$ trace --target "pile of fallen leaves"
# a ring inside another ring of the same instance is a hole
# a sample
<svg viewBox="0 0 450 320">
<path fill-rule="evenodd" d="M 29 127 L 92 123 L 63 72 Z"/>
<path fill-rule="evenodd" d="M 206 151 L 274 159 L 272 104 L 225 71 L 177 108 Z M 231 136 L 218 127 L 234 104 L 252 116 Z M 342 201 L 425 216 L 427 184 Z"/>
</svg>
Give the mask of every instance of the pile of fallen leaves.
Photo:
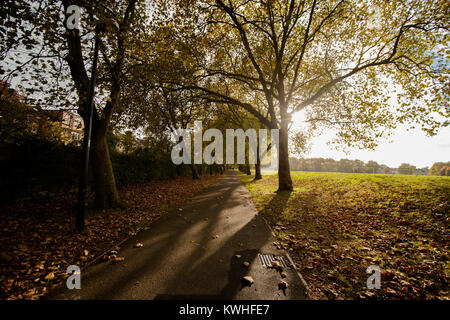
<svg viewBox="0 0 450 320">
<path fill-rule="evenodd" d="M 289 252 L 309 286 L 309 297 L 315 299 L 449 299 L 450 267 L 449 259 L 450 177 L 427 177 L 322 173 L 293 173 L 294 191 L 275 194 L 278 179 L 273 175 L 252 183 L 248 177 L 242 177 L 260 211 L 272 226 L 278 238 L 274 245 Z M 377 265 L 381 270 L 381 290 L 367 289 L 367 267 Z"/>
<path fill-rule="evenodd" d="M 126 187 L 119 191 L 121 199 L 125 204 L 124 208 L 109 210 L 101 212 L 89 211 L 86 220 L 85 232 L 81 234 L 75 232 L 74 227 L 76 207 L 76 194 L 72 194 L 48 199 L 24 201 L 0 208 L 1 229 L 0 248 L 0 299 L 36 299 L 46 293 L 48 289 L 57 285 L 67 276 L 66 269 L 69 265 L 85 266 L 113 246 L 145 227 L 172 208 L 177 206 L 212 183 L 218 176 L 203 176 L 201 180 L 193 180 L 184 176 L 169 180 L 154 181 L 144 184 Z"/>
</svg>

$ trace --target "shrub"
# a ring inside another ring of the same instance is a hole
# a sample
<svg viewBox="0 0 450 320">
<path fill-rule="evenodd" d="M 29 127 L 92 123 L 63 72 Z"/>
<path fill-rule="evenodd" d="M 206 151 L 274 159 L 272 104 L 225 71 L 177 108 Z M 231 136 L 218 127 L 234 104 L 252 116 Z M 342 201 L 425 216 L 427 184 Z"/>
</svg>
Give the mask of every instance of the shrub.
<svg viewBox="0 0 450 320">
<path fill-rule="evenodd" d="M 0 145 L 0 203 L 28 197 L 37 198 L 55 194 L 60 194 L 77 190 L 81 160 L 81 147 L 66 145 L 56 141 L 50 141 L 36 137 L 32 137 L 19 144 L 10 144 L 4 143 Z M 123 154 L 116 152 L 110 152 L 117 185 L 119 187 L 132 184 L 144 183 L 152 180 L 173 178 L 177 175 L 187 176 L 191 175 L 190 168 L 185 165 L 177 166 L 172 163 L 169 154 L 142 148 L 127 154 Z"/>
</svg>

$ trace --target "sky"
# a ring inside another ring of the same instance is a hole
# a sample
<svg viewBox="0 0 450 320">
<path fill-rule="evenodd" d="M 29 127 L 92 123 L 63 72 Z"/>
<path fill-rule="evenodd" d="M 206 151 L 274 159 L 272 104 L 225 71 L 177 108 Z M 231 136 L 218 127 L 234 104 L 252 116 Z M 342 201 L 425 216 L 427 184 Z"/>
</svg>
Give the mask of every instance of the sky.
<svg viewBox="0 0 450 320">
<path fill-rule="evenodd" d="M 392 168 L 396 168 L 403 163 L 408 163 L 414 165 L 419 168 L 430 167 L 436 162 L 446 162 L 450 161 L 450 127 L 442 128 L 437 135 L 431 137 L 427 136 L 425 132 L 419 129 L 413 129 L 407 130 L 407 125 L 399 126 L 388 140 L 381 140 L 378 147 L 374 150 L 363 150 L 356 148 L 351 148 L 348 154 L 337 150 L 332 147 L 327 145 L 335 136 L 336 132 L 331 130 L 323 133 L 323 134 L 312 139 L 310 152 L 303 157 L 308 158 L 314 158 L 318 157 L 327 158 L 332 158 L 336 160 L 343 158 L 361 160 L 365 162 L 373 160 L 381 164 L 385 164 Z M 449 67 L 450 63 L 450 58 L 441 52 L 442 46 L 438 45 L 433 52 L 434 61 L 433 64 L 433 69 L 442 70 L 444 66 Z M 293 129 L 300 128 L 304 125 L 303 121 L 306 117 L 300 112 L 293 115 Z M 393 85 L 389 84 L 388 88 L 392 93 Z M 395 98 L 390 102 L 395 105 Z"/>
<path fill-rule="evenodd" d="M 428 137 L 425 132 L 419 129 L 408 130 L 403 126 L 397 128 L 389 140 L 381 140 L 378 147 L 374 150 L 363 150 L 356 148 L 351 148 L 349 154 L 336 150 L 332 147 L 326 144 L 335 137 L 336 132 L 330 130 L 312 139 L 310 152 L 303 157 L 308 158 L 313 158 L 317 157 L 339 159 L 343 158 L 352 159 L 358 159 L 366 162 L 370 160 L 374 160 L 380 164 L 384 164 L 390 167 L 395 168 L 404 163 L 408 163 L 414 165 L 419 168 L 430 167 L 436 162 L 445 162 L 450 161 L 450 127 L 441 129 L 438 134 L 432 137 Z M 293 128 L 302 125 L 301 115 L 296 114 L 293 118 L 294 123 Z"/>
</svg>

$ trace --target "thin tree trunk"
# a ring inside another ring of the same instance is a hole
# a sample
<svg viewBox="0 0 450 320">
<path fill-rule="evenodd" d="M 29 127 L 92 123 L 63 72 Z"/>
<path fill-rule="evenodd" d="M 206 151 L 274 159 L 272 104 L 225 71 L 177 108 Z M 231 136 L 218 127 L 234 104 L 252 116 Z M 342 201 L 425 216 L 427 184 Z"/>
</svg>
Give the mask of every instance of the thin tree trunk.
<svg viewBox="0 0 450 320">
<path fill-rule="evenodd" d="M 244 171 L 247 175 L 251 175 L 251 171 L 249 161 L 250 163 L 249 156 L 250 150 L 250 146 L 248 142 L 246 142 L 246 146 L 245 161 L 245 167 Z"/>
<path fill-rule="evenodd" d="M 200 179 L 197 169 L 195 165 L 196 164 L 191 163 L 190 166 L 192 173 L 192 178 L 195 180 Z"/>
<path fill-rule="evenodd" d="M 175 165 L 175 169 L 177 177 L 178 176 L 182 176 L 181 165 Z"/>
<path fill-rule="evenodd" d="M 259 136 L 257 139 L 256 162 L 255 167 L 255 176 L 254 180 L 258 180 L 262 179 L 261 170 L 261 163 L 259 155 L 260 149 L 259 140 Z"/>
<path fill-rule="evenodd" d="M 261 165 L 260 163 L 256 163 L 255 166 L 255 176 L 254 180 L 258 180 L 262 179 L 261 170 Z"/>
</svg>

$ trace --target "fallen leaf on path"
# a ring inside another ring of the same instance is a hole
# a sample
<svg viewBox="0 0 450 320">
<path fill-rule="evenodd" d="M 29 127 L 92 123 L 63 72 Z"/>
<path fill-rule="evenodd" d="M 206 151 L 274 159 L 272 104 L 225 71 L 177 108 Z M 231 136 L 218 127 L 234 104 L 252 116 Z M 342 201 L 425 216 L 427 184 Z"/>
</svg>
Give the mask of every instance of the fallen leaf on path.
<svg viewBox="0 0 450 320">
<path fill-rule="evenodd" d="M 249 267 L 250 263 L 246 261 L 245 262 L 244 261 L 242 265 L 245 267 Z"/>
<path fill-rule="evenodd" d="M 249 285 L 251 286 L 254 282 L 253 278 L 250 276 L 244 276 L 242 279 L 242 282 L 243 280 L 244 284 Z"/>
<path fill-rule="evenodd" d="M 282 271 L 283 269 L 283 268 L 282 264 L 278 261 L 273 261 L 271 265 L 271 267 L 279 271 Z"/>
<path fill-rule="evenodd" d="M 123 257 L 116 257 L 111 260 L 113 261 L 111 262 L 116 263 L 124 261 L 125 258 Z"/>
<path fill-rule="evenodd" d="M 138 243 L 134 245 L 135 248 L 139 248 L 143 247 L 143 244 L 142 243 Z"/>
<path fill-rule="evenodd" d="M 288 287 L 288 283 L 286 281 L 280 280 L 278 284 L 279 289 L 283 289 L 283 290 L 287 288 Z"/>
</svg>

